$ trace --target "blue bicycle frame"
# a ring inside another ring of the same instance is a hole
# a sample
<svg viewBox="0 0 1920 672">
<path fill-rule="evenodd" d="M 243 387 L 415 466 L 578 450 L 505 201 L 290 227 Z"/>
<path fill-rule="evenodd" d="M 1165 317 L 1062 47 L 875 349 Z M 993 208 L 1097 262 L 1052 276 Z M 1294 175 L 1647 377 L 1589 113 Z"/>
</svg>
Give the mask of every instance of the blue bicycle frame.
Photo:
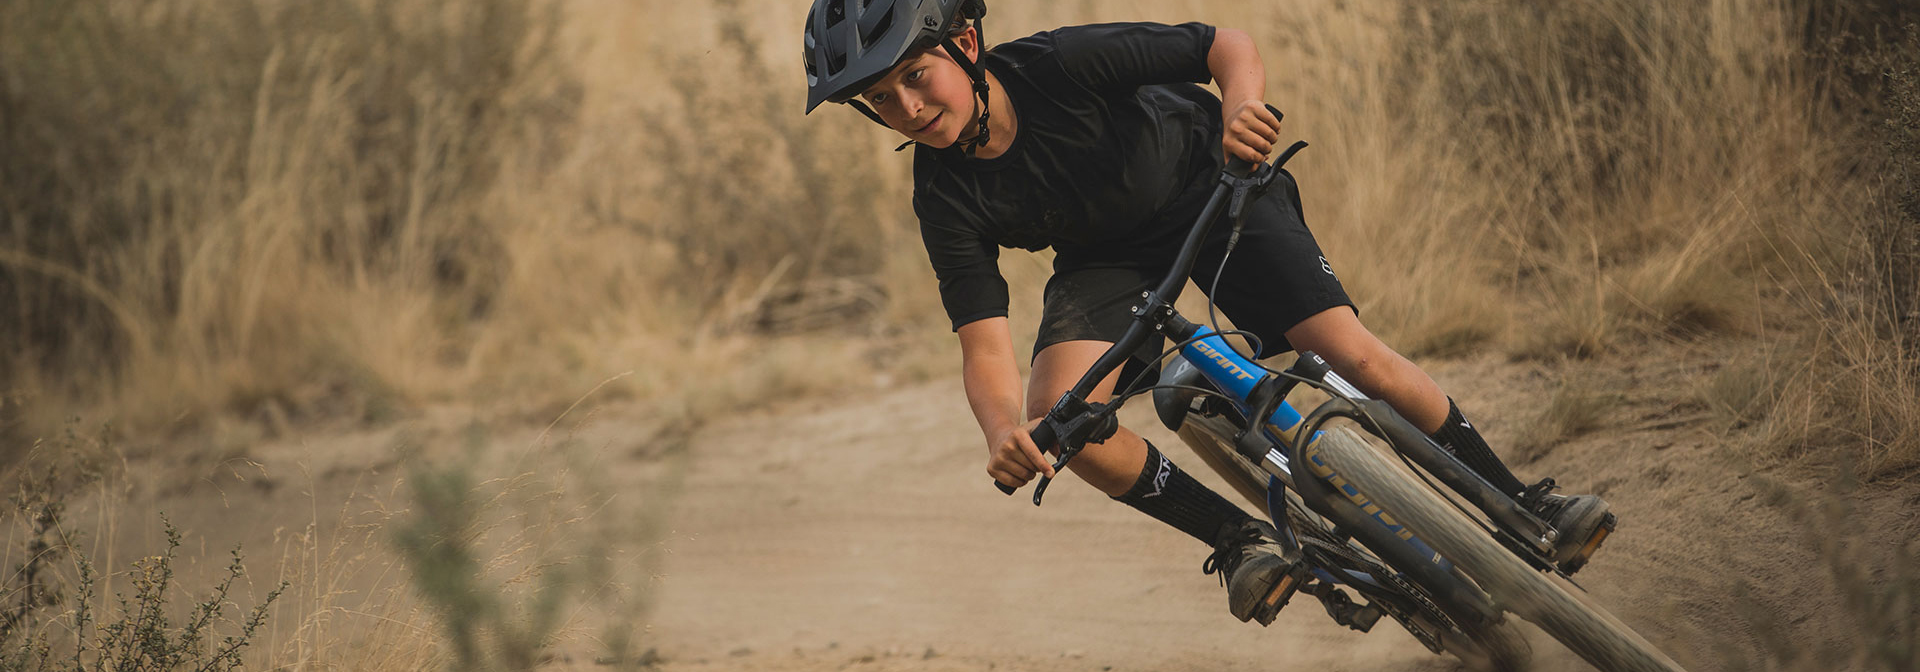
<svg viewBox="0 0 1920 672">
<path fill-rule="evenodd" d="M 1236 405 L 1244 417 L 1251 417 L 1254 407 L 1251 401 L 1263 380 L 1274 374 L 1241 354 L 1210 328 L 1198 325 L 1196 336 L 1182 347 L 1180 354 Z M 1297 477 L 1292 470 L 1292 462 L 1288 454 L 1308 419 L 1284 400 L 1277 400 L 1271 413 L 1257 427 L 1273 446 L 1258 462 L 1269 475 L 1269 515 L 1279 526 L 1285 522 L 1284 509 L 1276 510 L 1276 503 L 1284 507 L 1284 500 L 1276 499 L 1274 493 L 1282 488 L 1281 481 L 1294 482 Z M 1311 444 L 1322 435 L 1316 429 L 1305 445 L 1298 447 L 1314 477 L 1324 481 L 1368 514 L 1368 519 L 1388 535 L 1409 545 L 1418 556 L 1429 558 L 1444 570 L 1450 570 L 1452 564 L 1370 500 L 1364 493 L 1338 474 L 1318 456 Z M 1351 398 L 1364 398 L 1363 394 L 1335 374 L 1327 372 L 1324 379 L 1329 386 Z"/>
</svg>

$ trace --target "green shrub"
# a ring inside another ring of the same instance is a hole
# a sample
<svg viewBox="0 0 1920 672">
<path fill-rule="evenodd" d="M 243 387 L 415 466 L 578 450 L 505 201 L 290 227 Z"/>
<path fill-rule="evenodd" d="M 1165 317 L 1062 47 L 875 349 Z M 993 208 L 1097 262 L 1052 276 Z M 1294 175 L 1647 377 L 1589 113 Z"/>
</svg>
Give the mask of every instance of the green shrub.
<svg viewBox="0 0 1920 672">
<path fill-rule="evenodd" d="M 410 568 L 416 592 L 437 612 L 453 655 L 449 669 L 464 671 L 524 671 L 536 668 L 559 626 L 568 578 L 565 566 L 546 566 L 537 573 L 538 586 L 525 606 L 508 602 L 500 586 L 486 581 L 482 553 L 475 547 L 482 533 L 481 515 L 485 504 L 476 497 L 476 487 L 466 469 L 450 468 L 441 470 L 416 470 L 411 481 L 413 509 L 411 517 L 393 532 L 393 541 Z"/>
<path fill-rule="evenodd" d="M 133 594 L 115 596 L 115 606 L 103 615 L 95 604 L 96 575 L 89 559 L 70 544 L 69 533 L 60 527 L 61 501 L 32 494 L 15 500 L 30 530 L 23 560 L 7 582 L 4 612 L 0 612 L 0 672 L 126 672 L 230 672 L 244 667 L 243 654 L 267 619 L 268 609 L 288 586 L 283 582 L 221 635 L 234 581 L 246 573 L 239 548 L 233 549 L 225 578 L 179 622 L 169 612 L 173 610 L 173 565 L 181 538 L 180 532 L 163 518 L 167 547 L 163 553 L 134 562 L 130 576 Z M 70 590 L 55 576 L 70 567 L 73 574 Z"/>
</svg>

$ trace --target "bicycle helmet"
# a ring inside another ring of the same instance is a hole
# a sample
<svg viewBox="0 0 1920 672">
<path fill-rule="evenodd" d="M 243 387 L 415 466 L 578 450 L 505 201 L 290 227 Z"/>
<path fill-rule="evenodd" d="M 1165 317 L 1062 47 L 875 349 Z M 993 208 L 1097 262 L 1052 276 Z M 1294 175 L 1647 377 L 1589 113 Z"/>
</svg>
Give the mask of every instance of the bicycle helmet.
<svg viewBox="0 0 1920 672">
<path fill-rule="evenodd" d="M 973 19 L 977 28 L 986 11 L 984 0 L 815 0 L 807 18 L 804 37 L 804 58 L 808 81 L 807 114 L 824 102 L 848 103 L 884 127 L 886 122 L 855 97 L 890 72 L 907 55 L 939 44 L 968 74 L 979 98 L 978 135 L 960 143 L 968 154 L 987 141 L 986 83 L 984 70 L 955 45 L 949 36 L 950 28 L 959 20 Z"/>
</svg>

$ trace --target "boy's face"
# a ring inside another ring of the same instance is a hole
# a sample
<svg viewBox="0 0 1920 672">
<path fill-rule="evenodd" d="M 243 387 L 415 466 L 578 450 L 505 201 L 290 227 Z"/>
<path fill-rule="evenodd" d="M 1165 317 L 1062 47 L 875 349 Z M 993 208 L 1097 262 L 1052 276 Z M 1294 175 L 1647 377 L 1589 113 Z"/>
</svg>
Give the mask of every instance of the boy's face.
<svg viewBox="0 0 1920 672">
<path fill-rule="evenodd" d="M 937 46 L 909 56 L 860 96 L 889 126 L 911 140 L 934 147 L 949 147 L 963 137 L 971 137 L 976 102 L 971 81 L 963 68 L 942 48 Z M 953 37 L 955 44 L 971 59 L 978 59 L 978 45 L 974 29 L 968 28 L 965 33 Z"/>
</svg>

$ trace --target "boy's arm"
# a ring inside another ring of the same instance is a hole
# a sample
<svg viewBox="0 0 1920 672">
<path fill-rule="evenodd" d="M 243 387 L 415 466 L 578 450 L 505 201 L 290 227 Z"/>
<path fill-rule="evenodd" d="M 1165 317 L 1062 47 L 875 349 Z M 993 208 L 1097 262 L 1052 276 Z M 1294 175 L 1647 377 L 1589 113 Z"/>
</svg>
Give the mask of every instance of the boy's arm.
<svg viewBox="0 0 1920 672">
<path fill-rule="evenodd" d="M 1216 28 L 1215 36 L 1207 56 L 1208 68 L 1220 89 L 1224 124 L 1223 149 L 1228 158 L 1236 157 L 1250 161 L 1264 161 L 1278 139 L 1280 120 L 1267 110 L 1264 102 L 1265 72 L 1261 57 L 1250 36 L 1243 31 L 1229 28 Z"/>
<path fill-rule="evenodd" d="M 1034 422 L 1024 419 L 1022 384 L 1014 355 L 1008 322 L 1005 317 L 992 317 L 967 323 L 957 330 L 962 348 L 964 385 L 968 401 L 988 443 L 989 454 L 987 471 L 999 483 L 1017 487 L 1025 484 L 1037 474 L 1054 476 L 1051 466 L 1028 435 Z"/>
</svg>

